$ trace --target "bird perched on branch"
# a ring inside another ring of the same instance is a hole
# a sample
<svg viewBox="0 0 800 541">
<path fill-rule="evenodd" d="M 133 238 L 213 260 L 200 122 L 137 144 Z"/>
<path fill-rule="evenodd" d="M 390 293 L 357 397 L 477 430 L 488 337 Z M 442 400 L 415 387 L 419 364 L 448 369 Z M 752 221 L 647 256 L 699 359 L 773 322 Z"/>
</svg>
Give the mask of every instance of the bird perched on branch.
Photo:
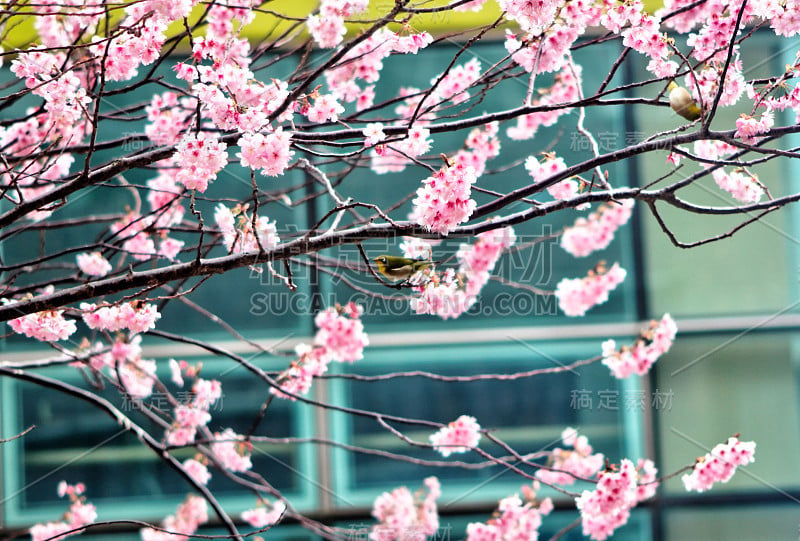
<svg viewBox="0 0 800 541">
<path fill-rule="evenodd" d="M 673 81 L 668 85 L 669 93 L 669 102 L 672 109 L 678 114 L 684 118 L 691 121 L 696 120 L 702 116 L 702 111 L 692 97 L 688 90 L 678 85 Z"/>
<path fill-rule="evenodd" d="M 380 273 L 391 280 L 396 281 L 410 278 L 414 274 L 430 266 L 432 261 L 421 260 L 396 256 L 382 255 L 373 259 L 377 265 Z"/>
</svg>

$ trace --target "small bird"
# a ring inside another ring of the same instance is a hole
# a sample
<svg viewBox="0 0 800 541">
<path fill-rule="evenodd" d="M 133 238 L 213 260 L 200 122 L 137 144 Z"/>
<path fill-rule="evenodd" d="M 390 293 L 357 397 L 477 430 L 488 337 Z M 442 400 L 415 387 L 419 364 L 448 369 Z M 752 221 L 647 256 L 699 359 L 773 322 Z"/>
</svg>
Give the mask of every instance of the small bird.
<svg viewBox="0 0 800 541">
<path fill-rule="evenodd" d="M 688 90 L 678 85 L 673 81 L 668 85 L 669 93 L 669 102 L 672 109 L 678 114 L 684 118 L 691 121 L 696 120 L 702 116 L 702 112 L 700 108 L 694 100 Z"/>
<path fill-rule="evenodd" d="M 407 279 L 417 272 L 423 270 L 431 265 L 431 261 L 422 260 L 386 255 L 382 255 L 373 259 L 377 265 L 379 272 L 388 278 L 394 281 Z"/>
</svg>

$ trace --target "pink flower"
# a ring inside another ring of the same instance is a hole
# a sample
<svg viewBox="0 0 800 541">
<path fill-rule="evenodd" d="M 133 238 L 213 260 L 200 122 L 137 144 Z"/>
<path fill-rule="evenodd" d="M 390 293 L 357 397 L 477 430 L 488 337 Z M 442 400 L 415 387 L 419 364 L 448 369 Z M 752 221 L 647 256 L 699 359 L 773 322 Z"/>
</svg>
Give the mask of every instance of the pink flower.
<svg viewBox="0 0 800 541">
<path fill-rule="evenodd" d="M 123 387 L 129 396 L 140 399 L 146 398 L 151 395 L 155 379 L 156 368 L 156 364 L 155 360 L 146 360 L 136 359 L 120 363 L 118 370 Z"/>
<path fill-rule="evenodd" d="M 237 154 L 243 167 L 248 167 L 261 170 L 261 174 L 269 176 L 278 176 L 284 173 L 294 153 L 291 149 L 291 135 L 280 128 L 266 136 L 260 133 L 252 134 L 243 134 L 238 143 L 241 148 L 241 152 Z"/>
<path fill-rule="evenodd" d="M 319 313 L 314 320 L 318 330 L 314 340 L 315 344 L 324 348 L 332 360 L 343 362 L 353 362 L 363 358 L 363 350 L 369 341 L 359 317 L 364 309 L 352 304 L 341 309 L 329 308 Z"/>
<path fill-rule="evenodd" d="M 68 339 L 77 329 L 74 321 L 63 318 L 63 310 L 51 310 L 26 315 L 10 320 L 8 324 L 14 332 L 42 341 L 51 342 Z M 4 304 L 13 304 L 17 301 L 8 301 L 3 298 Z"/>
<path fill-rule="evenodd" d="M 712 171 L 712 176 L 718 186 L 729 193 L 736 199 L 744 203 L 756 203 L 762 198 L 765 193 L 755 174 L 749 173 L 744 170 L 735 170 L 728 173 L 723 167 Z"/>
<path fill-rule="evenodd" d="M 590 271 L 587 277 L 580 279 L 563 279 L 557 285 L 555 294 L 558 299 L 561 310 L 568 316 L 583 316 L 589 308 L 608 301 L 608 293 L 625 280 L 626 272 L 616 263 L 606 271 L 602 266 L 596 271 Z"/>
<path fill-rule="evenodd" d="M 450 100 L 455 104 L 461 103 L 469 99 L 468 88 L 481 76 L 481 64 L 477 59 L 473 59 L 465 64 L 453 67 L 442 79 L 436 89 L 441 99 L 446 100 Z M 435 84 L 439 77 L 431 79 L 431 84 Z"/>
<path fill-rule="evenodd" d="M 562 432 L 562 441 L 565 447 L 573 447 L 569 449 L 554 448 L 551 452 L 551 459 L 548 469 L 538 469 L 535 475 L 538 479 L 549 484 L 572 485 L 577 478 L 591 478 L 602 468 L 605 456 L 601 453 L 593 453 L 593 449 L 585 436 L 579 435 L 575 429 L 569 427 Z"/>
<path fill-rule="evenodd" d="M 541 501 L 536 501 L 536 492 L 539 488 L 539 482 L 533 482 L 533 488 L 526 486 L 522 488 L 525 498 L 525 503 L 516 495 L 502 499 L 499 503 L 498 509 L 486 523 L 470 523 L 467 527 L 467 541 L 523 540 L 534 541 L 538 540 L 538 531 L 542 523 L 542 517 L 550 513 L 554 507 L 549 497 Z"/>
<path fill-rule="evenodd" d="M 607 365 L 614 376 L 620 379 L 628 378 L 631 374 L 645 375 L 655 361 L 669 350 L 676 336 L 677 328 L 674 321 L 669 314 L 665 314 L 660 322 L 652 321 L 648 330 L 643 330 L 634 345 L 629 347 L 624 347 L 619 351 L 615 351 L 616 345 L 612 339 L 603 343 L 603 364 Z"/>
<path fill-rule="evenodd" d="M 711 452 L 698 459 L 692 472 L 681 477 L 687 491 L 693 491 L 702 492 L 709 489 L 717 482 L 727 483 L 733 476 L 737 467 L 754 462 L 755 442 L 742 442 L 736 437 L 730 437 L 726 443 L 716 445 Z"/>
<path fill-rule="evenodd" d="M 223 432 L 214 434 L 215 442 L 210 444 L 211 451 L 222 464 L 223 467 L 233 472 L 244 472 L 250 470 L 252 466 L 250 455 L 252 448 L 250 442 L 240 441 L 240 436 L 235 433 L 232 429 L 228 428 Z"/>
<path fill-rule="evenodd" d="M 307 118 L 312 122 L 317 123 L 323 123 L 329 120 L 333 122 L 337 121 L 340 114 L 345 110 L 331 94 L 324 94 L 319 96 L 315 99 L 313 104 L 306 113 Z"/>
<path fill-rule="evenodd" d="M 92 504 L 86 503 L 85 498 L 81 496 L 85 489 L 84 484 L 69 485 L 65 481 L 61 481 L 58 486 L 58 493 L 59 497 L 69 496 L 72 503 L 65 516 L 65 521 L 44 523 L 36 524 L 29 531 L 32 541 L 41 541 L 61 539 L 82 533 L 78 531 L 64 535 L 59 534 L 91 524 L 97 519 L 96 507 Z"/>
<path fill-rule="evenodd" d="M 364 142 L 364 147 L 370 147 L 376 145 L 386 139 L 386 135 L 383 131 L 383 123 L 370 123 L 364 128 L 363 133 L 365 137 Z"/>
<path fill-rule="evenodd" d="M 217 207 L 215 213 L 215 220 L 222 233 L 226 247 L 230 253 L 243 253 L 253 251 L 257 251 L 261 248 L 266 251 L 275 247 L 280 241 L 275 223 L 263 216 L 258 217 L 255 221 L 256 230 L 254 235 L 252 227 L 254 222 L 244 213 L 246 209 L 237 205 L 232 211 L 221 203 Z"/>
<path fill-rule="evenodd" d="M 438 511 L 436 505 L 436 500 L 441 494 L 440 484 L 436 477 L 427 477 L 424 482 L 429 492 L 423 497 L 423 490 L 418 491 L 414 496 L 407 487 L 400 487 L 390 492 L 385 492 L 376 499 L 373 506 L 372 515 L 380 522 L 373 529 L 369 536 L 370 541 L 406 541 L 409 535 L 428 536 L 435 534 L 439 528 Z"/>
<path fill-rule="evenodd" d="M 158 255 L 165 257 L 170 260 L 174 260 L 180 252 L 185 243 L 182 241 L 168 237 L 162 237 L 159 242 Z"/>
<path fill-rule="evenodd" d="M 196 134 L 187 133 L 176 147 L 176 152 L 173 158 L 179 169 L 175 177 L 177 181 L 188 189 L 196 189 L 201 192 L 206 191 L 209 181 L 216 179 L 217 174 L 227 163 L 226 143 L 219 142 L 218 134 L 207 132 L 200 132 Z"/>
<path fill-rule="evenodd" d="M 205 499 L 196 495 L 190 494 L 183 503 L 179 505 L 174 515 L 169 515 L 162 523 L 163 528 L 171 532 L 176 532 L 178 535 L 163 532 L 149 528 L 139 530 L 143 541 L 182 541 L 196 532 L 200 525 L 208 521 L 207 506 Z"/>
<path fill-rule="evenodd" d="M 76 256 L 77 263 L 81 271 L 88 275 L 101 277 L 106 275 L 112 268 L 109 262 L 102 256 L 100 252 L 94 252 L 90 253 L 81 253 Z"/>
<path fill-rule="evenodd" d="M 768 132 L 774 124 L 774 117 L 772 111 L 765 111 L 760 120 L 750 116 L 742 114 L 736 121 L 737 130 L 734 135 L 741 138 L 744 143 L 752 144 L 757 141 L 755 136 Z"/>
<path fill-rule="evenodd" d="M 452 453 L 464 453 L 478 446 L 481 437 L 480 430 L 480 426 L 473 417 L 462 415 L 457 419 L 430 436 L 430 440 L 436 451 L 440 452 L 445 458 Z"/>
<path fill-rule="evenodd" d="M 583 526 L 583 534 L 597 541 L 602 541 L 609 537 L 616 529 L 626 524 L 630 515 L 630 510 L 637 504 L 637 470 L 629 459 L 623 459 L 618 471 L 604 471 L 599 476 L 596 489 L 592 491 L 584 490 L 580 497 L 576 497 L 576 506 L 580 512 Z"/>
<path fill-rule="evenodd" d="M 584 257 L 595 251 L 606 248 L 614 238 L 614 234 L 618 228 L 625 224 L 630 218 L 634 204 L 631 198 L 620 203 L 612 202 L 600 206 L 598 210 L 585 218 L 578 218 L 572 226 L 565 228 L 560 241 L 561 247 L 569 253 L 576 257 Z"/>
<path fill-rule="evenodd" d="M 417 190 L 417 196 L 413 201 L 414 207 L 410 219 L 432 231 L 445 235 L 452 231 L 461 223 L 467 220 L 476 207 L 476 203 L 471 197 L 471 186 L 477 179 L 474 168 L 457 164 L 450 167 L 446 166 L 423 181 L 423 186 Z"/>
<path fill-rule="evenodd" d="M 255 528 L 263 528 L 276 524 L 282 517 L 286 510 L 285 504 L 281 501 L 277 501 L 272 504 L 270 509 L 260 506 L 253 509 L 247 510 L 242 513 L 242 519 Z"/>
<path fill-rule="evenodd" d="M 341 42 L 347 31 L 342 17 L 338 16 L 326 16 L 310 15 L 307 19 L 306 23 L 309 31 L 318 45 L 323 48 L 331 48 L 336 46 Z"/>
<path fill-rule="evenodd" d="M 146 232 L 139 232 L 131 238 L 125 241 L 122 246 L 123 250 L 129 252 L 134 259 L 140 261 L 146 261 L 153 255 L 157 253 L 154 242 Z"/>
<path fill-rule="evenodd" d="M 207 467 L 202 463 L 194 459 L 188 459 L 183 462 L 183 467 L 187 474 L 197 483 L 206 486 L 211 477 Z"/>
</svg>

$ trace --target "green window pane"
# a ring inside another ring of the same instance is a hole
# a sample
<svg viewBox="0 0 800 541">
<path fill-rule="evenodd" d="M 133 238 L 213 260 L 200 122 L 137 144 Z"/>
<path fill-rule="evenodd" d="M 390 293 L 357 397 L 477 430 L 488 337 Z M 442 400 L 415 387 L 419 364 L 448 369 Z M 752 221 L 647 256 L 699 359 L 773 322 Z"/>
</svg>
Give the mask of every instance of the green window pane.
<svg viewBox="0 0 800 541">
<path fill-rule="evenodd" d="M 52 519 L 66 503 L 56 495 L 56 485 L 63 479 L 71 483 L 82 482 L 87 486 L 87 498 L 97 506 L 101 519 L 119 518 L 120 513 L 139 518 L 151 518 L 162 513 L 165 507 L 177 505 L 192 488 L 152 452 L 100 410 L 70 396 L 29 384 L 5 380 L 3 390 L 3 435 L 12 435 L 31 425 L 38 427 L 24 437 L 6 444 L 3 449 L 5 462 L 4 493 L 11 495 L 4 501 L 4 514 L 8 523 Z M 300 507 L 306 507 L 313 501 L 312 488 L 306 481 L 315 474 L 309 446 L 256 443 L 252 453 L 253 471 L 261 474 L 274 486 Z M 269 395 L 266 386 L 240 368 L 240 373 L 227 373 L 223 379 L 223 397 L 211 407 L 212 420 L 208 426 L 213 433 L 229 427 L 238 433 L 245 433 L 252 424 L 259 405 Z M 298 404 L 276 399 L 255 433 L 277 437 L 310 436 L 310 411 Z M 223 503 L 232 505 L 234 510 L 254 505 L 255 498 L 211 466 L 212 478 L 208 486 Z M 99 394 L 107 398 L 159 441 L 164 430 L 149 421 L 140 413 L 143 404 L 119 396 L 116 390 L 108 387 Z M 166 395 L 156 392 L 144 403 L 171 411 Z M 221 371 L 221 365 L 212 362 L 204 363 L 203 376 L 212 378 Z M 57 377 L 79 385 L 77 372 L 60 369 Z M 174 450 L 173 454 L 180 462 L 195 455 L 191 450 Z M 170 392 L 178 399 L 190 393 L 169 385 Z"/>
<path fill-rule="evenodd" d="M 788 333 L 732 334 L 679 337 L 670 352 L 656 363 L 657 387 L 672 395 L 669 406 L 655 409 L 661 445 L 661 471 L 670 472 L 692 463 L 696 457 L 704 455 L 715 445 L 740 432 L 742 441 L 755 441 L 757 445 L 754 463 L 744 467 L 745 472 L 737 472 L 728 484 L 715 484 L 712 493 L 739 491 L 765 490 L 769 487 L 796 488 L 800 485 L 800 439 L 797 401 L 798 385 L 798 344 L 796 336 Z M 666 482 L 668 492 L 685 493 L 680 477 Z"/>
<path fill-rule="evenodd" d="M 335 381 L 333 396 L 347 406 L 393 415 L 448 423 L 463 415 L 473 415 L 482 427 L 495 429 L 494 433 L 520 453 L 536 452 L 561 445 L 561 432 L 569 425 L 587 436 L 596 450 L 607 455 L 612 462 L 630 454 L 623 424 L 626 414 L 625 396 L 604 366 L 597 364 L 578 368 L 573 372 L 507 381 L 484 380 L 466 383 L 437 382 L 426 378 L 397 378 L 375 382 Z M 594 352 L 591 346 L 568 344 L 508 344 L 371 350 L 352 370 L 364 376 L 403 371 L 422 370 L 444 375 L 468 375 L 480 373 L 511 373 L 539 368 L 549 368 L 591 356 Z M 493 467 L 475 470 L 425 467 L 408 462 L 392 461 L 375 455 L 335 450 L 335 469 L 340 505 L 370 501 L 379 493 L 404 484 L 416 487 L 428 474 L 440 477 L 446 495 L 468 501 L 482 501 L 499 497 L 525 483 L 522 478 Z M 430 449 L 413 448 L 389 433 L 376 422 L 365 417 L 336 415 L 332 426 L 341 432 L 337 439 L 359 447 L 383 449 L 427 460 L 441 460 L 442 456 Z M 434 429 L 397 423 L 397 427 L 415 441 L 427 444 Z M 449 458 L 471 462 L 485 460 L 473 453 Z M 493 453 L 503 453 L 485 438 L 481 446 Z M 579 393 L 592 402 L 577 403 Z M 477 484 L 482 488 L 477 492 L 470 489 Z"/>
<path fill-rule="evenodd" d="M 786 505 L 764 505 L 705 507 L 699 507 L 688 509 L 668 509 L 665 514 L 665 541 L 706 541 L 716 539 L 728 541 L 785 540 L 796 539 L 800 525 L 798 521 L 797 504 L 793 502 Z"/>
</svg>

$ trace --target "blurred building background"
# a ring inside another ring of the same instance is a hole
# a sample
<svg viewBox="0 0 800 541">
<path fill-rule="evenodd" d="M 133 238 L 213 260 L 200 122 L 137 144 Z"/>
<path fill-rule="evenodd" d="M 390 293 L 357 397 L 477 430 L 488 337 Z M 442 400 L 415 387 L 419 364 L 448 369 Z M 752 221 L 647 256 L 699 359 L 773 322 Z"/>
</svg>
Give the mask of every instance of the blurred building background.
<svg viewBox="0 0 800 541">
<path fill-rule="evenodd" d="M 798 403 L 800 297 L 798 293 L 798 214 L 794 208 L 773 214 L 729 239 L 686 251 L 674 247 L 645 209 L 638 206 L 632 221 L 605 251 L 577 261 L 546 237 L 579 216 L 574 212 L 517 226 L 518 243 L 538 242 L 531 250 L 505 255 L 496 272 L 504 278 L 551 290 L 562 277 L 581 277 L 601 259 L 621 264 L 630 275 L 606 303 L 579 319 L 560 315 L 553 299 L 491 282 L 478 306 L 456 322 L 412 315 L 405 301 L 379 301 L 354 291 L 342 280 L 306 267 L 295 270 L 296 294 L 247 269 L 232 272 L 199 289 L 193 301 L 215 312 L 251 338 L 283 347 L 314 334 L 313 311 L 336 301 L 357 300 L 366 306 L 364 323 L 371 340 L 363 361 L 338 369 L 366 375 L 417 370 L 446 374 L 502 373 L 551 367 L 598 355 L 605 338 L 628 344 L 649 321 L 668 312 L 678 321 L 678 339 L 669 354 L 659 360 L 648 377 L 618 381 L 599 363 L 555 376 L 455 384 L 408 377 L 369 383 L 334 377 L 314 382 L 313 397 L 340 405 L 444 422 L 468 413 L 522 453 L 554 447 L 564 427 L 573 426 L 613 463 L 625 458 L 652 457 L 662 473 L 674 472 L 737 432 L 757 443 L 756 462 L 707 494 L 686 494 L 678 477 L 665 483 L 654 499 L 638 507 L 614 539 L 658 541 L 796 539 L 800 525 L 800 425 Z M 102 520 L 124 518 L 159 521 L 183 499 L 187 486 L 150 452 L 101 413 L 67 396 L 4 378 L 0 382 L 0 437 L 8 437 L 33 424 L 36 431 L 1 446 L 0 538 L 32 523 L 57 519 L 67 506 L 55 495 L 58 481 L 84 482 Z M 299 509 L 333 524 L 355 527 L 371 524 L 370 507 L 376 496 L 403 484 L 415 491 L 428 475 L 438 475 L 445 491 L 439 503 L 444 538 L 462 539 L 466 522 L 487 520 L 499 499 L 517 492 L 525 480 L 493 468 L 476 470 L 426 468 L 329 446 L 258 444 L 253 453 L 254 467 Z M 434 459 L 434 452 L 411 449 L 372 422 L 276 399 L 258 433 L 273 437 L 315 437 Z M 224 382 L 222 401 L 214 407 L 212 427 L 245 431 L 267 391 L 263 384 L 227 360 L 207 356 L 197 348 L 144 337 L 147 358 L 203 361 L 205 377 L 219 376 Z M 586 121 L 605 153 L 682 123 L 668 108 L 607 108 L 590 110 Z M 533 141 L 511 142 L 502 126 L 503 161 L 489 162 L 489 170 L 550 148 L 571 164 L 591 154 L 575 129 L 575 112 L 556 126 L 541 130 Z M 394 95 L 400 86 L 423 86 L 442 70 L 457 48 L 456 44 L 436 46 L 417 57 L 392 57 L 377 88 L 378 100 Z M 175 302 L 165 310 L 159 329 L 217 341 L 266 369 L 281 370 L 287 361 L 256 354 L 197 313 Z M 421 168 L 403 173 L 378 177 L 368 170 L 358 171 L 343 185 L 342 194 L 387 204 L 411 192 L 426 175 Z M 794 52 L 763 33 L 742 54 L 747 79 L 773 73 L 794 58 Z M 667 150 L 609 167 L 610 181 L 617 186 L 646 184 L 667 172 Z M 689 216 L 664 207 L 663 215 L 680 240 L 691 241 L 729 230 L 737 222 L 723 217 Z M 619 51 L 619 42 L 575 51 L 576 61 L 584 66 L 584 91 L 597 88 Z M 262 209 L 289 235 L 314 223 L 327 209 L 322 199 L 316 208 L 291 208 L 276 203 Z M 254 499 L 216 474 L 209 485 L 231 513 L 252 507 Z M 526 86 L 506 80 L 474 113 L 521 104 Z M 756 170 L 775 193 L 798 176 L 797 165 L 785 159 Z M 531 181 L 521 166 L 481 178 L 480 186 L 503 192 Z M 546 539 L 578 517 L 571 502 L 554 495 L 558 509 L 544 521 L 540 537 Z M 694 201 L 717 205 L 729 203 L 728 195 L 707 182 L 684 193 Z M 37 357 L 31 342 L 10 338 L 0 345 L 5 361 Z M 506 54 L 501 42 L 476 45 L 463 59 L 478 57 L 485 67 Z M 3 254 L 20 258 L 38 248 L 21 234 L 2 243 Z M 315 537 L 288 523 L 270 531 L 268 539 L 311 540 Z M 250 195 L 249 179 L 224 185 L 218 181 L 210 193 Z M 138 540 L 137 529 L 83 535 L 87 539 Z M 78 370 L 62 365 L 44 373 L 85 385 Z M 370 255 L 398 252 L 395 241 L 364 245 Z M 465 135 L 435 137 L 442 149 L 458 149 Z M 632 67 L 617 73 L 615 83 L 631 82 L 638 72 Z M 343 249 L 327 255 L 358 261 L 355 250 Z M 717 122 L 733 122 L 740 110 L 723 110 Z M 87 198 L 70 206 L 78 214 L 97 202 Z M 302 174 L 295 171 L 279 182 L 303 182 Z M 370 288 L 370 277 L 343 273 Z M 409 436 L 425 442 L 429 433 L 412 431 Z M 563 539 L 582 539 L 578 528 Z M 210 526 L 198 533 L 225 533 Z"/>
</svg>

